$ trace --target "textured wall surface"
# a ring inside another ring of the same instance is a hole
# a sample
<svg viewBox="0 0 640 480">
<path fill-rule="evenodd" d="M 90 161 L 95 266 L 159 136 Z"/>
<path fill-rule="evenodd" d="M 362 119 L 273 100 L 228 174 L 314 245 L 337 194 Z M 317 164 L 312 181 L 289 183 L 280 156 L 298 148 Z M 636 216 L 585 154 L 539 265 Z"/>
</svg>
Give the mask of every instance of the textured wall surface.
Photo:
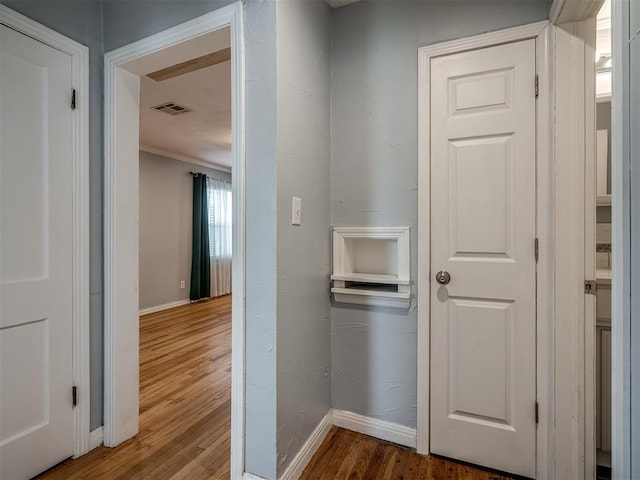
<svg viewBox="0 0 640 480">
<path fill-rule="evenodd" d="M 139 259 L 139 302 L 140 310 L 178 301 L 189 300 L 191 268 L 192 238 L 193 187 L 193 181 L 189 172 L 200 172 L 210 177 L 231 181 L 231 175 L 228 173 L 141 151 L 139 167 L 139 227 Z M 180 280 L 185 280 L 185 288 L 180 288 Z"/>
<path fill-rule="evenodd" d="M 246 293 L 246 407 L 245 418 L 246 426 L 245 463 L 247 471 L 267 479 L 276 479 L 276 410 L 277 406 L 276 357 L 277 248 L 276 203 L 277 188 L 276 183 L 276 10 L 275 1 L 247 1 L 245 6 L 246 88 Z"/>
<path fill-rule="evenodd" d="M 102 80 L 103 60 L 102 37 L 102 9 L 101 2 L 91 0 L 79 1 L 44 1 L 2 0 L 1 3 L 89 48 L 89 116 L 90 226 L 90 325 L 91 349 L 91 429 L 102 426 L 103 368 L 102 360 L 103 326 L 103 300 L 102 193 Z"/>
<path fill-rule="evenodd" d="M 638 392 L 640 388 L 640 315 L 640 254 L 640 223 L 636 220 L 640 218 L 640 134 L 640 65 L 640 3 L 636 0 L 623 1 L 623 8 L 629 8 L 628 53 L 629 57 L 628 74 L 622 94 L 623 104 L 628 106 L 629 123 L 627 132 L 625 125 L 625 134 L 629 147 L 629 162 L 630 216 L 625 218 L 631 218 L 630 225 L 623 225 L 623 228 L 628 228 L 630 240 L 629 250 L 624 252 L 626 263 L 630 261 L 630 279 L 626 293 L 631 292 L 631 300 L 629 310 L 631 336 L 630 343 L 631 384 L 630 391 L 631 433 L 630 438 L 631 478 L 640 476 L 640 396 Z M 614 440 L 613 448 L 617 447 Z M 618 407 L 617 402 L 613 408 Z"/>
<path fill-rule="evenodd" d="M 411 226 L 411 269 L 412 291 L 416 296 L 425 288 L 417 284 L 417 169 L 417 47 L 442 41 L 547 19 L 549 3 L 543 1 L 497 2 L 452 1 L 448 2 L 415 2 L 396 1 L 356 3 L 333 11 L 332 27 L 331 132 L 331 225 L 336 226 Z M 350 307 L 334 304 L 332 308 L 332 398 L 334 407 L 412 427 L 416 426 L 417 311 L 415 296 L 408 311 L 378 308 Z"/>
<path fill-rule="evenodd" d="M 324 0 L 303 2 L 279 2 L 277 12 L 277 101 L 278 123 L 277 141 L 278 159 L 278 250 L 277 399 L 277 433 L 278 476 L 280 476 L 331 407 L 330 388 L 331 352 L 328 290 L 329 272 L 329 139 L 330 9 Z M 291 226 L 291 203 L 294 196 L 302 199 L 302 225 Z"/>
</svg>

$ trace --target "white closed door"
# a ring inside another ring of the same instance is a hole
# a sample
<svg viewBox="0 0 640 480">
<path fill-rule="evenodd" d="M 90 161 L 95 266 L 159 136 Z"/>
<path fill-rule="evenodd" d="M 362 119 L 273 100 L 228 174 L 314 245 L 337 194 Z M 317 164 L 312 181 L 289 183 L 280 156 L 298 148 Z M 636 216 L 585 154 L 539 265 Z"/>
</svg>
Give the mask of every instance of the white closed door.
<svg viewBox="0 0 640 480">
<path fill-rule="evenodd" d="M 535 476 L 536 442 L 535 404 L 536 400 L 535 203 L 536 194 L 535 115 L 535 41 L 528 40 L 431 59 L 431 367 L 430 444 L 432 453 L 529 477 Z M 438 271 L 447 272 L 450 280 L 437 281 Z"/>
<path fill-rule="evenodd" d="M 71 59 L 68 55 L 0 24 L 0 479 L 5 480 L 28 479 L 73 454 L 72 378 L 72 160 Z"/>
</svg>

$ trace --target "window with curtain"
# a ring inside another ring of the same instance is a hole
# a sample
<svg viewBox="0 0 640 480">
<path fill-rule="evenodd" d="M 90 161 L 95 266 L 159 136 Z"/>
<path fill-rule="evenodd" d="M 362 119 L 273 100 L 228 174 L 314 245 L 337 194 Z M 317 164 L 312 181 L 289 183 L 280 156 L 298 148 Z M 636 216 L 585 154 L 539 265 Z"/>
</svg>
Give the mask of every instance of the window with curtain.
<svg viewBox="0 0 640 480">
<path fill-rule="evenodd" d="M 230 183 L 219 179 L 207 178 L 207 191 L 209 226 L 209 245 L 211 276 L 211 296 L 214 297 L 231 293 L 232 238 L 232 192 Z"/>
</svg>

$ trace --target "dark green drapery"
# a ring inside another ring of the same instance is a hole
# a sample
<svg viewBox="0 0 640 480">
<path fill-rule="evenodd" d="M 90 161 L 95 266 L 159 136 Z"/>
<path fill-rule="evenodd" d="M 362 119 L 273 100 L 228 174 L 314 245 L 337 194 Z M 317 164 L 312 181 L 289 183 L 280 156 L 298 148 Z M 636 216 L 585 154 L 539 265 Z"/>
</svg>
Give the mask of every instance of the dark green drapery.
<svg viewBox="0 0 640 480">
<path fill-rule="evenodd" d="M 191 279 L 190 298 L 192 301 L 210 297 L 210 262 L 208 218 L 207 197 L 206 176 L 203 174 L 193 174 L 193 223 Z"/>
</svg>

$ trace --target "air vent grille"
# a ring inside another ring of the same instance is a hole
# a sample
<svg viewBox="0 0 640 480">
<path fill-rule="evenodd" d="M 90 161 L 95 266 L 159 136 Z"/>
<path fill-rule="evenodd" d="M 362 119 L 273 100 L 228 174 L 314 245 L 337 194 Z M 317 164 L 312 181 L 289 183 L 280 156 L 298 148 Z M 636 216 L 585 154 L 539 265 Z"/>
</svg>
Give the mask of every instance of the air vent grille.
<svg viewBox="0 0 640 480">
<path fill-rule="evenodd" d="M 187 113 L 193 111 L 188 107 L 177 104 L 173 102 L 167 102 L 162 104 L 150 107 L 151 109 L 169 114 L 170 115 L 177 115 Z"/>
</svg>

